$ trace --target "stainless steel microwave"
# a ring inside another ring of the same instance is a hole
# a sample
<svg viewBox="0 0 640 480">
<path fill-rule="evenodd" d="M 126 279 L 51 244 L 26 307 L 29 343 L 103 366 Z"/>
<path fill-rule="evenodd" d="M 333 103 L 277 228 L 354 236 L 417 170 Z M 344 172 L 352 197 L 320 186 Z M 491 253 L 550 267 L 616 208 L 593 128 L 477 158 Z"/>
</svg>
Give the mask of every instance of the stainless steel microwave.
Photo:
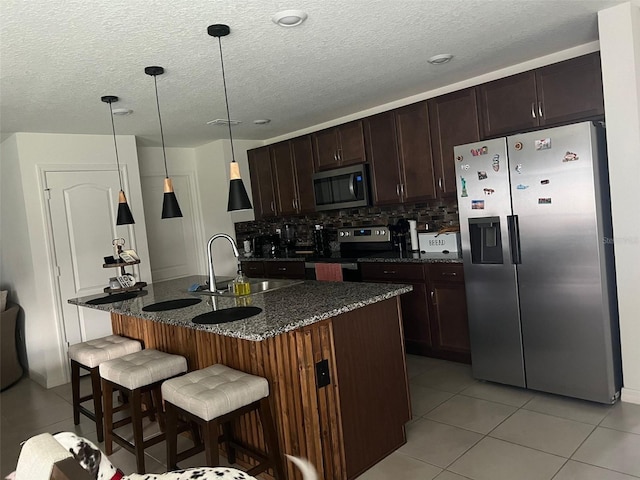
<svg viewBox="0 0 640 480">
<path fill-rule="evenodd" d="M 362 164 L 351 166 L 317 173 L 313 175 L 313 186 L 314 190 L 316 211 L 350 208 L 365 206 L 369 205 L 369 189 L 366 165 Z"/>
</svg>

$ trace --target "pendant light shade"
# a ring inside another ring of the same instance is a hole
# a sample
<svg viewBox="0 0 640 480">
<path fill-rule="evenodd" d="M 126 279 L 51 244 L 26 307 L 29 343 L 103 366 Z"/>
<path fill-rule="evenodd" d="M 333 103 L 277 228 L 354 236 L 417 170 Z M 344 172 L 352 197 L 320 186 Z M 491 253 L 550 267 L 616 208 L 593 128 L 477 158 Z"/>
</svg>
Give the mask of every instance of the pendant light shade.
<svg viewBox="0 0 640 480">
<path fill-rule="evenodd" d="M 183 217 L 182 213 L 175 194 L 173 188 L 172 182 L 168 175 L 166 155 L 161 115 L 160 111 L 157 84 L 157 76 L 164 73 L 164 68 L 159 66 L 150 66 L 145 68 L 145 73 L 153 77 L 154 79 L 156 103 L 157 107 L 160 129 L 165 172 L 163 203 L 162 214 L 161 219 Z"/>
<path fill-rule="evenodd" d="M 118 101 L 118 97 L 109 95 L 100 97 L 102 102 L 108 103 L 109 106 L 112 128 L 116 160 L 120 187 L 117 214 L 116 225 L 120 225 L 135 224 L 135 222 L 130 209 L 123 189 L 121 173 L 120 169 L 114 121 L 113 116 L 112 103 Z"/>
<path fill-rule="evenodd" d="M 232 161 L 230 164 L 230 179 L 228 203 L 227 211 L 243 210 L 252 208 L 246 189 L 240 175 L 239 166 L 235 159 L 228 99 L 224 66 L 221 42 L 221 37 L 226 36 L 230 33 L 230 29 L 228 25 L 220 24 L 216 24 L 208 26 L 208 35 L 218 38 L 219 44 L 220 59 L 224 91 L 230 142 L 231 143 Z"/>
</svg>

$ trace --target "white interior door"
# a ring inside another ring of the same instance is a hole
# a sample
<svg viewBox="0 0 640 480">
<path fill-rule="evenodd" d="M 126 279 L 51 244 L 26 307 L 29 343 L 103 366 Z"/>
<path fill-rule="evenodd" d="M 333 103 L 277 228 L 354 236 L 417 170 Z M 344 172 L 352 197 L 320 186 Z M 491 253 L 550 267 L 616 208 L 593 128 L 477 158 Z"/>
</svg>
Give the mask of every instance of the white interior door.
<svg viewBox="0 0 640 480">
<path fill-rule="evenodd" d="M 112 240 L 118 237 L 125 238 L 125 248 L 131 248 L 131 233 L 128 226 L 115 226 L 119 186 L 118 173 L 114 170 L 48 171 L 45 176 L 46 187 L 49 191 L 49 214 L 58 273 L 58 285 L 66 339 L 68 345 L 111 334 L 110 314 L 106 312 L 77 307 L 68 303 L 68 299 L 102 292 L 107 285 L 110 277 L 116 276 L 116 269 L 106 269 L 102 267 L 105 256 L 113 255 Z M 138 278 L 140 272 L 134 272 Z"/>
</svg>

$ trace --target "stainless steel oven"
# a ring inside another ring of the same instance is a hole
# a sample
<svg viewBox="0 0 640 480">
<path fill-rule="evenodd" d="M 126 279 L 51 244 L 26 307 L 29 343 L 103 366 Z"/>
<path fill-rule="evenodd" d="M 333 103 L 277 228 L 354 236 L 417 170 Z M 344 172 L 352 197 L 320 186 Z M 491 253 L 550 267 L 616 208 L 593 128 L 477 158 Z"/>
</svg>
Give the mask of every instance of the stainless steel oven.
<svg viewBox="0 0 640 480">
<path fill-rule="evenodd" d="M 362 164 L 317 173 L 313 175 L 313 184 L 315 199 L 315 205 L 316 211 L 360 207 L 369 205 L 369 189 L 366 165 Z"/>
<path fill-rule="evenodd" d="M 338 241 L 340 245 L 340 255 L 323 258 L 323 257 L 310 258 L 305 264 L 305 279 L 316 280 L 315 268 L 317 263 L 329 263 L 340 264 L 344 281 L 358 282 L 362 281 L 360 269 L 357 259 L 392 251 L 393 245 L 390 232 L 387 226 L 372 226 L 368 227 L 347 227 L 338 229 Z"/>
</svg>

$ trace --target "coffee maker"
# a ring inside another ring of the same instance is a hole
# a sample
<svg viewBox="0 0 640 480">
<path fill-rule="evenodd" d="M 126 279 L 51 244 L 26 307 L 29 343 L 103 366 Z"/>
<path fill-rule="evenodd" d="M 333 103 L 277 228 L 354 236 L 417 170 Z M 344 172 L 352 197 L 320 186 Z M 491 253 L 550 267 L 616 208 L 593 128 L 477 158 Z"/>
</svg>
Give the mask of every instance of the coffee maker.
<svg viewBox="0 0 640 480">
<path fill-rule="evenodd" d="M 252 238 L 254 255 L 257 257 L 265 258 L 274 257 L 280 252 L 280 236 L 272 234 L 266 235 L 259 235 Z"/>
<path fill-rule="evenodd" d="M 289 251 L 294 250 L 297 240 L 296 226 L 293 224 L 284 224 L 282 231 L 282 242 L 286 250 Z"/>
</svg>

